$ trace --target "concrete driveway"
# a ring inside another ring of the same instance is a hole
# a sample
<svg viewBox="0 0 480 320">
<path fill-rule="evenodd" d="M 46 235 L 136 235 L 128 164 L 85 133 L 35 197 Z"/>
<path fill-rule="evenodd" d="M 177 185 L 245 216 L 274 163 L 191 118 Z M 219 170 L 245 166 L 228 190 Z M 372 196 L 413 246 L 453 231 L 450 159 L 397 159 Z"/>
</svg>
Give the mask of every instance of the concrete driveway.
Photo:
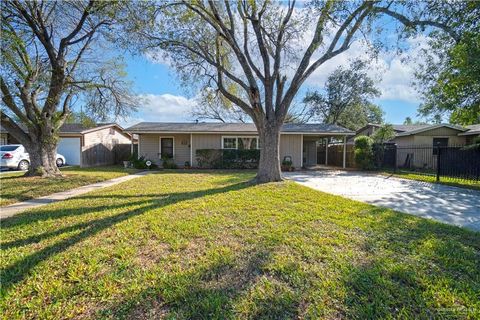
<svg viewBox="0 0 480 320">
<path fill-rule="evenodd" d="M 286 173 L 286 178 L 315 189 L 325 192 L 340 195 L 345 197 L 379 206 L 385 207 L 426 218 L 434 219 L 442 222 L 465 227 L 473 230 L 480 231 L 480 191 L 472 190 L 386 176 L 376 174 L 351 171 L 319 170 L 321 171 L 306 171 Z"/>
</svg>

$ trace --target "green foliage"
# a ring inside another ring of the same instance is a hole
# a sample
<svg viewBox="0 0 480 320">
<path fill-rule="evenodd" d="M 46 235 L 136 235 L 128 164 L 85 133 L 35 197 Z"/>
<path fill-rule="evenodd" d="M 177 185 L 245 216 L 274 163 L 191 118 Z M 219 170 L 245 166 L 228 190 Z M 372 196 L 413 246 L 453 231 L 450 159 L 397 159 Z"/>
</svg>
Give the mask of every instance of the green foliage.
<svg viewBox="0 0 480 320">
<path fill-rule="evenodd" d="M 374 165 L 373 141 L 370 137 L 366 136 L 358 136 L 354 141 L 355 143 L 354 148 L 355 162 L 360 168 L 364 170 L 368 170 L 373 169 Z"/>
<path fill-rule="evenodd" d="M 147 159 L 143 156 L 142 155 L 139 159 L 138 157 L 139 156 L 135 153 L 130 156 L 129 160 L 132 164 L 134 168 L 139 169 L 147 169 L 150 167 L 148 166 L 147 166 L 146 162 L 149 161 L 151 162 L 150 169 L 153 169 L 158 168 L 158 165 L 156 164 L 151 160 Z"/>
<path fill-rule="evenodd" d="M 464 125 L 474 124 L 480 122 L 480 25 L 478 17 L 480 16 L 480 1 L 458 1 L 457 5 L 463 5 L 458 16 L 452 19 L 453 24 L 460 35 L 458 42 L 436 33 L 432 34 L 429 47 L 424 53 L 424 62 L 416 74 L 418 91 L 423 95 L 424 102 L 418 110 L 423 116 L 449 115 L 449 122 Z M 446 14 L 451 15 L 451 11 Z"/>
<path fill-rule="evenodd" d="M 68 117 L 65 122 L 66 123 L 79 123 L 83 125 L 86 128 L 94 127 L 96 124 L 96 122 L 94 118 L 88 115 L 84 112 L 72 112 Z"/>
<path fill-rule="evenodd" d="M 386 124 L 376 129 L 372 136 L 372 138 L 375 143 L 382 144 L 390 140 L 395 137 L 395 131 L 392 125 L 390 124 Z"/>
<path fill-rule="evenodd" d="M 177 169 L 178 167 L 174 161 L 174 159 L 170 157 L 162 157 L 162 167 L 165 169 Z"/>
<path fill-rule="evenodd" d="M 260 156 L 260 150 L 254 149 L 237 150 L 223 149 L 198 149 L 196 152 L 197 161 L 200 168 L 208 168 L 231 169 L 253 169 L 258 167 L 258 163 Z"/>
<path fill-rule="evenodd" d="M 368 123 L 383 123 L 383 110 L 378 106 L 373 104 L 370 100 L 380 95 L 380 91 L 375 87 L 375 81 L 369 77 L 367 73 L 368 65 L 362 61 L 355 61 L 347 68 L 340 66 L 329 75 L 324 87 L 325 93 L 317 91 L 307 93 L 303 101 L 310 109 L 310 113 L 314 114 L 316 118 L 324 123 L 335 124 L 341 125 L 352 130 L 356 130 L 364 126 Z"/>
</svg>

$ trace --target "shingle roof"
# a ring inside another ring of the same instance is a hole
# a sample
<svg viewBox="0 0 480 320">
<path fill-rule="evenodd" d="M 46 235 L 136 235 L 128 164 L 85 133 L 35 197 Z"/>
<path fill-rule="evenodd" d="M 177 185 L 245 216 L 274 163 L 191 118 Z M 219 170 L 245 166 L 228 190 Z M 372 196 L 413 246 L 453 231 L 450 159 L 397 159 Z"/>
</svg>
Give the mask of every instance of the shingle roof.
<svg viewBox="0 0 480 320">
<path fill-rule="evenodd" d="M 122 129 L 122 128 L 115 123 L 99 123 L 92 127 L 84 126 L 83 124 L 77 123 L 66 123 L 61 126 L 59 131 L 61 132 L 59 133 L 69 133 L 71 134 L 76 133 L 81 134 L 94 130 L 105 127 L 112 126 L 116 126 Z M 0 125 L 0 132 L 3 133 L 8 133 L 8 131 Z M 25 126 L 21 123 L 20 126 L 23 130 L 25 130 Z"/>
<path fill-rule="evenodd" d="M 392 125 L 395 131 L 406 132 L 421 129 L 422 129 L 432 126 L 429 124 L 415 124 L 411 125 Z"/>
<path fill-rule="evenodd" d="M 480 135 L 480 124 L 475 124 L 473 125 L 469 125 L 465 127 L 469 130 L 465 132 L 458 135 Z"/>
<path fill-rule="evenodd" d="M 203 133 L 208 132 L 217 133 L 234 132 L 256 133 L 257 129 L 253 123 L 177 123 L 155 122 L 142 122 L 125 129 L 125 131 L 133 133 L 158 132 L 169 132 L 173 133 L 177 132 L 192 133 Z M 281 131 L 284 132 L 307 133 L 338 133 L 350 135 L 354 135 L 354 132 L 340 126 L 324 124 L 284 124 Z"/>
</svg>

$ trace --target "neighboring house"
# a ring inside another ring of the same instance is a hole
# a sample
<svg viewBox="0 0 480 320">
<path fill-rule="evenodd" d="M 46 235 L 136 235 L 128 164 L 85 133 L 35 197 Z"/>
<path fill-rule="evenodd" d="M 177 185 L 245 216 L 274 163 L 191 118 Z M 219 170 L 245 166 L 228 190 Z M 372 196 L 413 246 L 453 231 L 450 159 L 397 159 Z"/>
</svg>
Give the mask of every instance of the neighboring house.
<svg viewBox="0 0 480 320">
<path fill-rule="evenodd" d="M 124 149 L 130 150 L 131 139 L 131 135 L 125 132 L 123 128 L 115 123 L 98 124 L 93 127 L 86 127 L 81 124 L 75 123 L 73 124 L 64 124 L 60 129 L 59 135 L 60 137 L 57 152 L 65 156 L 66 160 L 69 165 L 91 166 L 99 165 L 112 164 L 116 162 L 112 153 L 115 153 L 120 146 Z"/>
<path fill-rule="evenodd" d="M 254 124 L 246 123 L 176 123 L 142 122 L 126 129 L 129 134 L 138 134 L 138 154 L 159 164 L 162 155 L 171 157 L 178 166 L 183 167 L 187 161 L 195 167 L 199 166 L 196 159 L 196 149 L 225 149 L 262 148 L 258 144 L 258 133 Z M 345 128 L 336 125 L 316 124 L 285 124 L 281 130 L 280 145 L 280 161 L 287 157 L 291 157 L 294 167 L 299 168 L 305 165 L 315 165 L 323 160 L 317 156 L 320 142 L 328 138 L 345 139 L 355 133 Z"/>
<path fill-rule="evenodd" d="M 476 137 L 480 137 L 480 124 L 476 124 L 474 125 L 470 125 L 465 127 L 469 130 L 468 131 L 460 133 L 459 132 L 459 136 L 465 137 L 465 142 L 468 146 L 468 144 L 472 144 L 474 140 Z"/>
<path fill-rule="evenodd" d="M 56 151 L 64 156 L 68 165 L 92 166 L 97 165 L 113 164 L 120 154 L 130 153 L 131 143 L 131 136 L 123 130 L 124 129 L 115 123 L 98 124 L 93 127 L 86 127 L 81 124 L 76 123 L 72 124 L 65 124 L 60 128 L 59 135 L 60 139 Z M 4 128 L 0 127 L 1 141 L 2 144 L 13 144 L 18 143 Z M 127 154 L 125 159 L 129 157 Z"/>
</svg>

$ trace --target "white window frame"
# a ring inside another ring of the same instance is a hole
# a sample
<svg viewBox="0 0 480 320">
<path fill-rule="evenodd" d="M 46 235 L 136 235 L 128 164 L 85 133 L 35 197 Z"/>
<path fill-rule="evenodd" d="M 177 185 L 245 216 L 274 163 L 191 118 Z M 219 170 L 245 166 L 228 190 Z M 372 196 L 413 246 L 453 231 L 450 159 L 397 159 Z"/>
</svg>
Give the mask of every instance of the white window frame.
<svg viewBox="0 0 480 320">
<path fill-rule="evenodd" d="M 259 137 L 257 136 L 222 136 L 221 139 L 221 148 L 227 150 L 238 150 L 239 145 L 238 140 L 240 138 L 255 138 L 256 140 L 256 148 L 258 151 L 259 147 Z M 226 138 L 236 139 L 236 148 L 224 148 L 224 140 Z M 251 148 L 250 150 L 252 150 Z M 254 148 L 253 150 L 255 150 Z"/>
<path fill-rule="evenodd" d="M 173 136 L 159 136 L 159 149 L 158 158 L 161 159 L 162 142 L 162 138 L 171 138 L 172 140 L 172 147 L 173 151 L 172 152 L 173 154 L 172 159 L 175 159 L 175 137 Z"/>
</svg>

